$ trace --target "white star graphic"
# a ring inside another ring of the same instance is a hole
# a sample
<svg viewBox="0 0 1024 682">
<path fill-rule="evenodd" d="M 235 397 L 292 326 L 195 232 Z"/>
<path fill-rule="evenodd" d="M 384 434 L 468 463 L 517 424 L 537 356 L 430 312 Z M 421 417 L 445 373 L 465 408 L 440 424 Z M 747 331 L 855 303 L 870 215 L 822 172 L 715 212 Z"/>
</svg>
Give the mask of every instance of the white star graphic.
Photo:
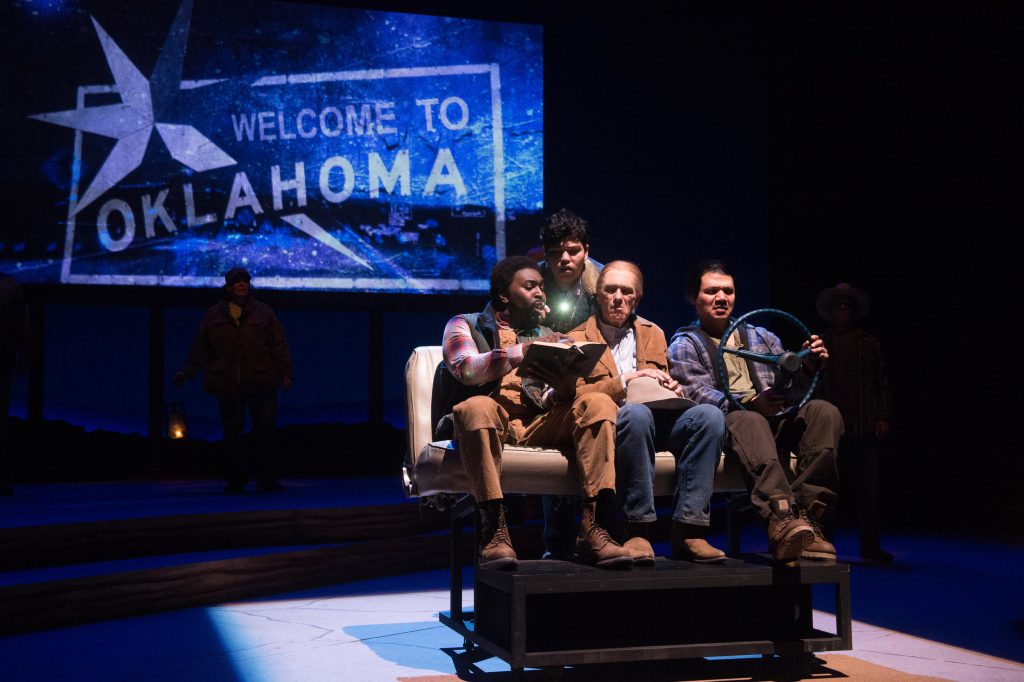
<svg viewBox="0 0 1024 682">
<path fill-rule="evenodd" d="M 116 143 L 89 186 L 73 207 L 72 213 L 77 214 L 141 165 L 154 126 L 173 158 L 197 172 L 233 165 L 237 162 L 191 125 L 161 122 L 157 120 L 181 88 L 181 74 L 191 13 L 192 0 L 185 0 L 179 10 L 159 57 L 151 79 L 147 80 L 96 20 L 92 20 L 122 102 L 118 104 L 40 114 L 31 118 L 115 139 Z"/>
<path fill-rule="evenodd" d="M 190 23 L 192 0 L 183 0 L 160 53 L 151 78 L 147 80 L 96 20 L 92 21 L 123 103 L 35 115 L 31 118 L 115 139 L 116 143 L 83 195 L 71 206 L 71 214 L 76 215 L 141 165 L 154 127 L 174 159 L 198 172 L 234 165 L 236 161 L 192 126 L 158 121 L 183 87 L 182 70 Z M 308 216 L 300 213 L 281 217 L 284 221 L 368 269 L 374 268 Z M 216 83 L 219 79 L 188 83 L 189 89 Z"/>
</svg>

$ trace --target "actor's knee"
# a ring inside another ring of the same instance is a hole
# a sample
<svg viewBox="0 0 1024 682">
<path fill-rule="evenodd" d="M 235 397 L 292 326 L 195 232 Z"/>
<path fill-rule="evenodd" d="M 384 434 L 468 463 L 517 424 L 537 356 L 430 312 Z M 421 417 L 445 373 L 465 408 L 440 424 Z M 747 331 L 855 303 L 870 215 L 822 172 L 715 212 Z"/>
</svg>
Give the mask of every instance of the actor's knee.
<svg viewBox="0 0 1024 682">
<path fill-rule="evenodd" d="M 616 425 L 618 433 L 635 432 L 641 433 L 654 430 L 654 418 L 652 410 L 645 405 L 636 403 L 627 403 L 618 408 Z"/>
<path fill-rule="evenodd" d="M 503 421 L 498 404 L 488 396 L 473 396 L 453 407 L 453 417 L 455 425 L 457 431 L 462 431 L 484 429 L 502 429 Z"/>
<path fill-rule="evenodd" d="M 602 393 L 589 393 L 577 398 L 575 408 L 577 413 L 585 424 L 592 424 L 599 421 L 609 421 L 615 423 L 619 406 L 607 395 Z"/>
<path fill-rule="evenodd" d="M 825 424 L 828 424 L 842 433 L 843 428 L 843 419 L 837 407 L 828 401 L 815 399 L 808 402 L 803 408 L 805 421 L 809 422 L 813 421 Z"/>
<path fill-rule="evenodd" d="M 687 411 L 687 416 L 692 416 L 694 427 L 711 437 L 723 438 L 725 431 L 725 417 L 721 410 L 716 406 L 707 404 L 702 404 L 694 407 Z"/>
</svg>

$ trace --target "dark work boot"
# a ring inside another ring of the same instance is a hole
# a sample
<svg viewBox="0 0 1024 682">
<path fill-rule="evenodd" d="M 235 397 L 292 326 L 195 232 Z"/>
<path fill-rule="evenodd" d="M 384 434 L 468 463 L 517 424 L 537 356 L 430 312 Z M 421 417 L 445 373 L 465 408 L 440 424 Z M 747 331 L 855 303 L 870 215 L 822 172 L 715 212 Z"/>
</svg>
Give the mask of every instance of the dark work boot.
<svg viewBox="0 0 1024 682">
<path fill-rule="evenodd" d="M 578 499 L 570 497 L 551 495 L 541 495 L 544 519 L 543 537 L 544 553 L 542 559 L 568 560 L 575 551 L 576 521 L 575 507 Z"/>
<path fill-rule="evenodd" d="M 624 526 L 624 532 L 626 539 L 623 545 L 633 559 L 634 565 L 646 566 L 655 565 L 655 554 L 649 539 L 652 523 L 638 522 L 627 522 Z"/>
<path fill-rule="evenodd" d="M 874 536 L 861 536 L 860 541 L 860 556 L 865 559 L 882 562 L 891 562 L 894 558 L 893 554 L 884 550 L 880 545 L 880 538 L 875 534 Z"/>
<path fill-rule="evenodd" d="M 478 552 L 478 565 L 480 569 L 488 569 L 511 570 L 518 567 L 516 552 L 512 546 L 506 522 L 506 509 L 501 500 L 492 500 L 479 505 L 478 510 L 480 522 Z"/>
<path fill-rule="evenodd" d="M 823 560 L 836 560 L 836 547 L 825 538 L 822 529 L 822 520 L 827 506 L 819 500 L 815 500 L 806 508 L 800 508 L 800 518 L 812 527 L 814 534 L 814 540 L 804 548 L 801 557 L 805 558 Z"/>
<path fill-rule="evenodd" d="M 611 537 L 608 532 L 597 523 L 596 518 L 595 501 L 584 501 L 581 507 L 581 513 L 582 519 L 576 543 L 577 558 L 579 562 L 605 568 L 617 568 L 633 566 L 633 559 L 629 552 Z"/>
<path fill-rule="evenodd" d="M 595 518 L 597 525 L 606 530 L 613 540 L 621 545 L 625 543 L 626 537 L 619 502 L 614 490 L 604 489 L 599 492 L 595 500 Z"/>
<path fill-rule="evenodd" d="M 812 526 L 800 518 L 794 513 L 792 502 L 786 495 L 775 495 L 769 499 L 770 512 L 767 522 L 767 532 L 769 543 L 769 548 L 775 561 L 785 563 L 794 561 L 800 557 L 804 549 L 816 539 Z"/>
</svg>

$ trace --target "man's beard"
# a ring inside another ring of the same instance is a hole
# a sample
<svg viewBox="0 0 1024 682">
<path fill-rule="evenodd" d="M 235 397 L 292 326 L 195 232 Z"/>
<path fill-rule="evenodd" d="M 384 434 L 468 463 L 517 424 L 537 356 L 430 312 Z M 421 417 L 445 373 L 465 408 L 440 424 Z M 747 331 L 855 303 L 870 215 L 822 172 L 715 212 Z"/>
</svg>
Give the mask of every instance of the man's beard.
<svg viewBox="0 0 1024 682">
<path fill-rule="evenodd" d="M 510 309 L 510 320 L 518 327 L 527 327 L 531 328 L 540 325 L 546 317 L 546 305 L 541 302 L 540 307 L 533 305 L 524 309 Z"/>
</svg>

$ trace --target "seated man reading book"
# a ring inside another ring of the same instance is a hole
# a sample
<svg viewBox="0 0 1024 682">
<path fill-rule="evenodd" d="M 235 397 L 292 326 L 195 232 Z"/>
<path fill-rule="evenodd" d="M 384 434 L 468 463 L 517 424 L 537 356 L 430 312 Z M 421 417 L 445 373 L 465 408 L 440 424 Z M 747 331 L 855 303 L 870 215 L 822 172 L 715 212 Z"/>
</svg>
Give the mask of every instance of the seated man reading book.
<svg viewBox="0 0 1024 682">
<path fill-rule="evenodd" d="M 656 449 L 669 449 L 677 461 L 670 542 L 673 558 L 702 562 L 722 562 L 726 554 L 703 539 L 710 522 L 710 500 L 725 427 L 723 414 L 714 406 L 698 405 L 681 397 L 681 387 L 668 374 L 667 344 L 664 333 L 657 325 L 634 314 L 643 294 L 643 275 L 635 264 L 625 261 L 613 261 L 604 266 L 597 283 L 598 312 L 569 334 L 575 340 L 607 343 L 607 349 L 592 371 L 577 385 L 577 395 L 608 394 L 619 406 L 616 430 L 616 476 L 618 493 L 625 519 L 626 546 L 636 564 L 649 564 L 655 561 L 649 530 L 656 517 L 653 487 Z"/>
<path fill-rule="evenodd" d="M 527 377 L 519 369 L 528 348 L 534 341 L 557 342 L 564 337 L 542 326 L 547 310 L 543 281 L 535 263 L 527 257 L 510 257 L 500 261 L 492 269 L 490 283 L 491 301 L 482 313 L 457 315 L 446 324 L 443 341 L 443 360 L 450 374 L 464 386 L 474 387 L 475 393 L 452 407 L 456 443 L 477 505 L 480 523 L 479 564 L 482 568 L 515 568 L 518 560 L 506 526 L 504 498 L 500 483 L 502 446 L 506 443 L 545 447 L 572 447 L 583 496 L 582 519 L 575 544 L 579 561 L 603 567 L 632 565 L 630 554 L 611 538 L 598 519 L 609 510 L 614 511 L 614 444 L 616 405 L 606 394 L 593 393 L 576 394 L 576 375 L 552 371 L 542 363 Z"/>
</svg>

